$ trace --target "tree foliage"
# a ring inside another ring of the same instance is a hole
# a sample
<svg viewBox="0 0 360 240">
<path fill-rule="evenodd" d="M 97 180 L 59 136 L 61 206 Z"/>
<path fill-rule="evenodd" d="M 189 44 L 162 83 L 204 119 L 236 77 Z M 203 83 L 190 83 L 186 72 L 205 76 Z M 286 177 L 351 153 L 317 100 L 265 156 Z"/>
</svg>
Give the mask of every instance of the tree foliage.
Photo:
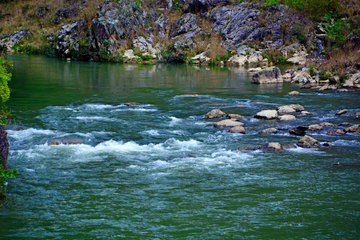
<svg viewBox="0 0 360 240">
<path fill-rule="evenodd" d="M 13 66 L 11 62 L 6 61 L 4 58 L 0 57 L 0 103 L 4 103 L 9 99 L 10 95 L 10 90 L 8 86 L 8 82 L 10 81 L 12 76 L 10 72 L 9 74 L 6 67 L 9 66 Z"/>
</svg>

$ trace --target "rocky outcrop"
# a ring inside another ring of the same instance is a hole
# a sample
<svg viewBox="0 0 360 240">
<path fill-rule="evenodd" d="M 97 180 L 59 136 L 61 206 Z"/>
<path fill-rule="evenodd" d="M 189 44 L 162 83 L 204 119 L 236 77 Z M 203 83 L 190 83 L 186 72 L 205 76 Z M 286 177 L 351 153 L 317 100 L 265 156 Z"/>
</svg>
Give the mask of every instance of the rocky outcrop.
<svg viewBox="0 0 360 240">
<path fill-rule="evenodd" d="M 2 159 L 2 170 L 7 170 L 8 166 L 8 162 L 9 144 L 7 138 L 7 134 L 5 130 L 4 129 L 3 125 L 0 122 L 0 155 Z"/>
<path fill-rule="evenodd" d="M 58 56 L 63 57 L 72 57 L 70 56 L 74 53 L 70 52 L 73 50 L 77 52 L 79 52 L 79 44 L 76 40 L 79 36 L 85 23 L 84 21 L 80 22 L 77 22 L 63 26 L 57 33 L 58 36 L 56 44 L 56 51 Z"/>
<path fill-rule="evenodd" d="M 223 37 L 222 45 L 227 49 L 240 46 L 245 42 L 254 40 L 263 39 L 267 33 L 267 29 L 266 31 L 265 28 L 259 28 L 259 24 L 257 21 L 258 16 L 260 15 L 260 11 L 256 9 L 251 9 L 246 6 L 246 4 L 242 4 L 235 6 L 227 6 L 215 8 L 208 16 L 214 23 L 213 30 L 214 32 L 222 35 Z"/>
<path fill-rule="evenodd" d="M 171 26 L 170 33 L 170 38 L 175 39 L 181 38 L 188 39 L 194 39 L 202 30 L 198 25 L 197 15 L 190 13 L 188 13 L 184 15 L 179 19 Z"/>
<path fill-rule="evenodd" d="M 2 51 L 7 52 L 13 52 L 12 48 L 17 44 L 20 43 L 23 38 L 32 36 L 33 34 L 30 30 L 26 29 L 28 30 L 18 31 L 17 31 L 0 40 L 0 54 Z"/>
<path fill-rule="evenodd" d="M 212 8 L 219 5 L 223 5 L 230 4 L 231 2 L 231 0 L 183 0 L 181 1 L 185 4 L 183 8 L 184 10 L 185 11 L 197 14 L 202 13 L 204 13 L 208 11 Z"/>
<path fill-rule="evenodd" d="M 251 83 L 260 84 L 279 84 L 283 83 L 283 79 L 279 68 L 275 67 L 269 67 L 271 68 L 267 68 L 255 73 L 252 77 Z"/>
<path fill-rule="evenodd" d="M 305 148 L 315 148 L 320 147 L 320 142 L 315 139 L 307 135 L 305 135 L 302 139 L 301 138 L 297 144 L 299 146 Z"/>
</svg>

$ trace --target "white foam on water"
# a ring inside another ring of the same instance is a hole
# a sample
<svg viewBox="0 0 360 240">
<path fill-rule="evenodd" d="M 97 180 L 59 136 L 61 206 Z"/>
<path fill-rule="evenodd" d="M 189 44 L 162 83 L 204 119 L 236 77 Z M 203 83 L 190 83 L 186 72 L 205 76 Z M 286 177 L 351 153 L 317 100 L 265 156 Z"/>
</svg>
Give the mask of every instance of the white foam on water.
<svg viewBox="0 0 360 240">
<path fill-rule="evenodd" d="M 113 110 L 117 112 L 128 111 L 133 111 L 148 112 L 154 112 L 158 111 L 157 109 L 143 108 L 128 108 L 124 109 L 119 109 Z"/>
<path fill-rule="evenodd" d="M 318 148 L 306 148 L 298 147 L 294 149 L 288 149 L 285 151 L 293 152 L 299 154 L 326 154 L 325 152 L 319 151 L 318 152 Z"/>
<path fill-rule="evenodd" d="M 333 144 L 331 145 L 336 146 L 345 146 L 356 147 L 360 146 L 360 142 L 356 140 L 337 140 L 331 143 Z"/>
<path fill-rule="evenodd" d="M 169 124 L 169 126 L 173 126 L 177 124 L 182 121 L 182 119 L 171 116 L 172 117 L 169 117 L 171 120 Z"/>
<path fill-rule="evenodd" d="M 85 104 L 81 106 L 78 108 L 85 107 L 85 109 L 98 110 L 113 108 L 114 108 L 118 107 L 116 106 L 105 104 Z"/>
<path fill-rule="evenodd" d="M 35 169 L 33 169 L 25 168 L 25 171 L 30 172 L 35 172 Z"/>
<path fill-rule="evenodd" d="M 102 135 L 113 134 L 113 132 L 105 132 L 99 131 L 101 132 L 93 131 L 92 132 L 86 133 L 74 132 L 76 133 L 66 133 L 62 135 L 59 135 L 59 138 L 69 136 L 75 135 L 83 137 L 94 137 L 96 135 Z"/>
<path fill-rule="evenodd" d="M 141 132 L 142 134 L 146 134 L 152 136 L 160 136 L 160 134 L 158 130 L 152 130 L 154 129 L 150 130 L 149 130 Z"/>
<path fill-rule="evenodd" d="M 84 121 L 94 120 L 95 121 L 109 121 L 114 122 L 112 121 L 117 121 L 116 119 L 104 117 L 96 116 L 80 116 L 76 117 L 71 117 L 69 118 L 76 119 Z"/>
<path fill-rule="evenodd" d="M 10 137 L 19 140 L 30 138 L 36 136 L 46 135 L 47 136 L 51 135 L 55 135 L 58 133 L 55 131 L 51 130 L 47 130 L 30 128 L 29 129 L 21 130 L 22 131 L 7 130 L 9 138 Z"/>
</svg>

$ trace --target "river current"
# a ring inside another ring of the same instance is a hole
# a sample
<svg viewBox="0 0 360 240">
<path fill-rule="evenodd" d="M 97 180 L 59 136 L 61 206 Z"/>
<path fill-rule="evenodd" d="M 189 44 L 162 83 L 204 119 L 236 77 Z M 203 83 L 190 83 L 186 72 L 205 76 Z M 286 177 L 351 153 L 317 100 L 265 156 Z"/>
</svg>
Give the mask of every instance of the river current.
<svg viewBox="0 0 360 240">
<path fill-rule="evenodd" d="M 264 86 L 250 84 L 251 75 L 241 68 L 208 68 L 183 65 L 136 65 L 71 62 L 39 56 L 9 55 L 8 60 L 14 61 L 11 99 L 7 105 L 22 122 L 23 127 L 14 121 L 7 129 L 10 144 L 9 169 L 18 169 L 19 177 L 9 180 L 8 195 L 11 202 L 0 211 L 0 239 L 276 239 L 360 239 L 360 135 L 328 136 L 324 130 L 310 135 L 322 143 L 330 142 L 332 146 L 312 149 L 298 148 L 278 153 L 240 152 L 236 149 L 242 145 L 264 144 L 269 142 L 296 143 L 301 137 L 290 135 L 286 129 L 270 136 L 258 135 L 259 130 L 271 127 L 289 128 L 323 122 L 360 124 L 355 118 L 334 115 L 337 111 L 345 108 L 350 112 L 360 112 L 360 91 L 340 92 L 318 92 L 314 90 L 300 90 L 301 95 L 297 97 L 286 96 L 288 92 L 300 89 L 294 84 Z M 297 120 L 292 122 L 266 121 L 253 118 L 256 112 L 291 103 L 299 103 L 315 115 L 297 116 Z M 205 114 L 215 108 L 245 116 L 246 134 L 233 134 L 213 127 L 215 120 L 206 119 Z M 72 139 L 82 142 L 76 145 L 49 145 L 50 142 Z M 346 166 L 332 165 L 339 162 Z"/>
</svg>

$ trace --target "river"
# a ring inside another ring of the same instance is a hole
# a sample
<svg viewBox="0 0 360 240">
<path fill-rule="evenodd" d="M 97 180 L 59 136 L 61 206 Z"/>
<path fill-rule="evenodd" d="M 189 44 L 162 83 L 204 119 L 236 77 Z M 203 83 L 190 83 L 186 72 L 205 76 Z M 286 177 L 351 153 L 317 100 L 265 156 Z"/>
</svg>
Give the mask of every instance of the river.
<svg viewBox="0 0 360 240">
<path fill-rule="evenodd" d="M 336 124 L 344 122 L 359 123 L 355 118 L 334 115 L 336 111 L 346 108 L 350 112 L 360 112 L 360 91 L 335 93 L 300 90 L 302 94 L 297 97 L 286 96 L 288 92 L 300 89 L 293 84 L 263 86 L 250 84 L 251 76 L 244 69 L 210 68 L 182 65 L 137 65 L 71 62 L 40 56 L 8 55 L 7 59 L 14 62 L 11 85 L 12 91 L 8 106 L 24 125 L 13 122 L 7 129 L 10 144 L 9 169 L 18 169 L 19 177 L 9 180 L 8 197 L 12 201 L 0 211 L 0 239 L 264 239 L 360 239 L 360 156 L 360 135 L 327 136 L 325 130 L 311 135 L 322 143 L 330 142 L 333 146 L 312 149 L 298 148 L 279 153 L 239 152 L 237 146 L 263 144 L 268 142 L 295 143 L 302 137 L 290 135 L 286 129 L 270 136 L 258 135 L 260 130 L 270 127 L 293 127 L 327 121 Z M 300 117 L 294 122 L 265 121 L 253 118 L 255 112 L 297 102 L 316 114 Z M 205 114 L 215 108 L 245 116 L 246 134 L 233 134 L 214 128 L 215 120 L 205 119 Z M 48 145 L 48 143 L 64 139 L 75 139 L 83 143 L 76 145 Z M 349 165 L 340 167 L 333 164 L 338 162 Z M 135 102 L 142 105 L 130 105 L 126 102 Z M 16 132 L 17 127 L 25 129 Z"/>
</svg>

